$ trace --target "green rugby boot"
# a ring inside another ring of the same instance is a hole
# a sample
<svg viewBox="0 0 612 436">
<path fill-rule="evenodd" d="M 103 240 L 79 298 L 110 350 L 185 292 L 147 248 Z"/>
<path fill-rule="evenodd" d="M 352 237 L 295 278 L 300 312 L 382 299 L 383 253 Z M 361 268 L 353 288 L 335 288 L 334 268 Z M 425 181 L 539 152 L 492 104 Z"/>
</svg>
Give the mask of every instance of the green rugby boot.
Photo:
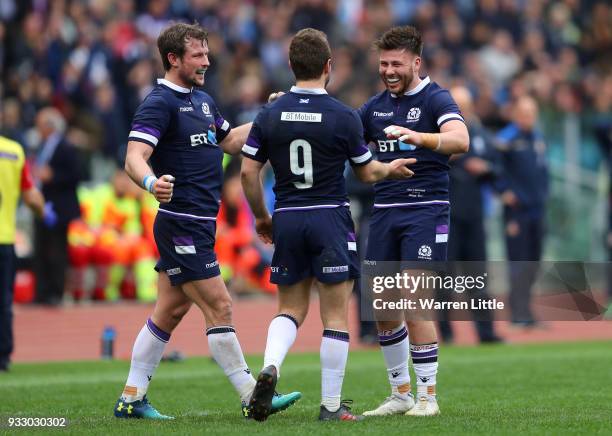
<svg viewBox="0 0 612 436">
<path fill-rule="evenodd" d="M 120 398 L 115 405 L 114 412 L 115 417 L 120 418 L 151 419 L 160 420 L 172 420 L 174 417 L 161 414 L 149 403 L 146 394 L 142 400 L 135 401 L 129 403 Z"/>
</svg>

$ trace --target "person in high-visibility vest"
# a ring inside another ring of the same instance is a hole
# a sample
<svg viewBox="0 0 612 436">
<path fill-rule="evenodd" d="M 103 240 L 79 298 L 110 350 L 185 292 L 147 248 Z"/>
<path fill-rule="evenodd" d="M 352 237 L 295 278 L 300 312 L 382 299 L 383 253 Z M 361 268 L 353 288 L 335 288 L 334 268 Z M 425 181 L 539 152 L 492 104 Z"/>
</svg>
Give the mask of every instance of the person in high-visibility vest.
<svg viewBox="0 0 612 436">
<path fill-rule="evenodd" d="M 126 298 L 137 298 L 142 301 L 153 301 L 156 296 L 156 274 L 153 268 L 156 254 L 154 241 L 148 237 L 144 230 L 143 213 L 145 206 L 139 189 L 122 170 L 117 170 L 113 178 L 112 184 L 105 184 L 92 188 L 79 190 L 79 199 L 83 219 L 71 222 L 69 229 L 69 250 L 75 281 L 74 297 L 77 301 L 90 293 L 84 290 L 85 282 L 83 278 L 85 269 L 91 266 L 95 269 L 95 281 L 92 298 L 96 300 L 116 300 L 121 297 Z M 154 220 L 157 207 L 152 212 Z M 151 208 L 147 206 L 147 217 Z"/>
<path fill-rule="evenodd" d="M 12 311 L 13 291 L 16 269 L 15 252 L 14 248 L 16 229 L 16 214 L 19 197 L 23 198 L 24 203 L 49 225 L 53 225 L 56 218 L 51 204 L 45 205 L 44 197 L 38 189 L 34 186 L 27 161 L 26 162 L 23 149 L 20 144 L 7 138 L 0 136 L 0 371 L 8 371 L 10 356 L 13 350 L 13 334 L 12 327 L 13 315 Z"/>
</svg>

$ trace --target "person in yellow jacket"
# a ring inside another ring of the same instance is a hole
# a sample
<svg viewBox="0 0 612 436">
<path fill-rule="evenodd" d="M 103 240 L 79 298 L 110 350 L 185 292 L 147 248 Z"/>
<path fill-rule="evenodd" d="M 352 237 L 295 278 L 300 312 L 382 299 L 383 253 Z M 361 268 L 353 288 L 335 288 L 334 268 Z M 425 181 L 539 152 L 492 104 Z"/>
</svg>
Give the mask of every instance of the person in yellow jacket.
<svg viewBox="0 0 612 436">
<path fill-rule="evenodd" d="M 16 214 L 19 197 L 23 198 L 24 203 L 40 217 L 45 224 L 52 226 L 57 219 L 50 203 L 45 205 L 44 198 L 40 191 L 34 186 L 27 161 L 26 162 L 23 149 L 20 144 L 7 138 L 0 136 L 0 371 L 7 371 L 13 347 L 12 313 L 13 291 L 16 268 L 14 245 L 16 229 Z"/>
<path fill-rule="evenodd" d="M 105 184 L 79 191 L 79 200 L 83 219 L 71 222 L 69 232 L 70 257 L 75 279 L 75 288 L 72 293 L 77 301 L 86 295 L 84 287 L 84 270 L 90 266 L 94 266 L 96 279 L 92 295 L 92 299 L 114 301 L 121 297 L 128 298 L 136 297 L 142 301 L 152 301 L 156 295 L 156 275 L 153 269 L 155 262 L 155 247 L 153 242 L 149 241 L 143 229 L 142 217 L 144 205 L 140 197 L 140 190 L 127 176 L 123 170 L 116 170 L 111 184 Z"/>
</svg>

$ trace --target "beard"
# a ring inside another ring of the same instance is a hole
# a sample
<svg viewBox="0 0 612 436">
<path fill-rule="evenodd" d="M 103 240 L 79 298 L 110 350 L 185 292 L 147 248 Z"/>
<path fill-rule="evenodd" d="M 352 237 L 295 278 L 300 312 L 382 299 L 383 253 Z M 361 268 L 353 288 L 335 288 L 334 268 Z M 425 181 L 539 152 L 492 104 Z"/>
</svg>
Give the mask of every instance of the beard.
<svg viewBox="0 0 612 436">
<path fill-rule="evenodd" d="M 398 95 L 404 94 L 408 89 L 414 77 L 414 73 L 411 69 L 411 71 L 403 75 L 397 75 L 400 80 L 397 84 L 401 84 L 401 87 L 395 91 L 394 89 L 393 92 L 390 88 L 386 77 L 384 77 L 384 82 L 386 87 L 388 91 Z"/>
<path fill-rule="evenodd" d="M 198 78 L 198 77 L 195 71 L 190 75 L 188 75 L 184 73 L 179 73 L 181 79 L 184 83 L 189 84 L 189 87 L 198 87 L 203 86 L 204 82 L 204 78 L 201 83 L 199 83 Z"/>
</svg>

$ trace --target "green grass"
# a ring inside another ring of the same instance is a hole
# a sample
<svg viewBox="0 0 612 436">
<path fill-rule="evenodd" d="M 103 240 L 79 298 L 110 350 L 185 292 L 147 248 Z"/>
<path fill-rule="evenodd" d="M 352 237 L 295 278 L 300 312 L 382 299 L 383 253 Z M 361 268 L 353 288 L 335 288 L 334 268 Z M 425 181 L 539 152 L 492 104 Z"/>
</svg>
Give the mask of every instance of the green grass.
<svg viewBox="0 0 612 436">
<path fill-rule="evenodd" d="M 318 354 L 291 354 L 285 362 L 279 387 L 282 391 L 301 390 L 305 396 L 295 406 L 263 423 L 244 420 L 240 414 L 237 396 L 220 370 L 210 359 L 192 358 L 180 363 L 162 363 L 149 390 L 150 401 L 162 412 L 178 417 L 170 423 L 135 420 L 118 420 L 112 417 L 112 408 L 124 384 L 129 365 L 126 361 L 103 362 L 80 362 L 14 365 L 10 373 L 0 375 L 0 432 L 21 433 L 6 427 L 7 416 L 67 417 L 69 427 L 53 432 L 76 434 L 221 434 L 386 434 L 610 434 L 612 427 L 612 342 L 580 343 L 494 346 L 486 347 L 447 347 L 442 349 L 438 388 L 441 417 L 419 419 L 399 416 L 366 420 L 362 422 L 321 423 L 317 421 L 320 387 Z M 343 396 L 354 400 L 354 410 L 361 412 L 378 404 L 389 393 L 381 352 L 374 350 L 350 353 Z M 252 356 L 247 359 L 254 370 L 260 368 L 262 357 Z M 21 431 L 31 433 L 33 429 Z"/>
</svg>

